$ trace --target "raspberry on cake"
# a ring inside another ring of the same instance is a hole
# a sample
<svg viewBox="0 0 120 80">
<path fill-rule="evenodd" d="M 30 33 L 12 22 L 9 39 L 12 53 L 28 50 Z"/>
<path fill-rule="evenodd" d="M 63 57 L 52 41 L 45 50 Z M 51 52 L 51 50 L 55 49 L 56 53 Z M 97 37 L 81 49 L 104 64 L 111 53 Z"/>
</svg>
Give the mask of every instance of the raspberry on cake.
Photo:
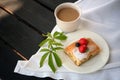
<svg viewBox="0 0 120 80">
<path fill-rule="evenodd" d="M 90 38 L 82 38 L 79 40 L 74 42 L 67 46 L 64 50 L 65 52 L 77 66 L 79 66 L 83 63 L 94 57 L 95 55 L 99 54 L 100 50 L 99 46 Z"/>
</svg>

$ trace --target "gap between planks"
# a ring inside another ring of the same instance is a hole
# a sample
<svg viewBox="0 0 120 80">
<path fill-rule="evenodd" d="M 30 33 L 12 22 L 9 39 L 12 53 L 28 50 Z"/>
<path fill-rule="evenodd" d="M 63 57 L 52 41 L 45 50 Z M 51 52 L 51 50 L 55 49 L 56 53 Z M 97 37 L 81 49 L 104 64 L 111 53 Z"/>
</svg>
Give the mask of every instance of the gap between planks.
<svg viewBox="0 0 120 80">
<path fill-rule="evenodd" d="M 47 9 L 51 11 L 52 12 L 54 12 L 54 10 L 43 4 L 38 1 L 40 0 L 34 0 L 35 2 L 43 6 Z"/>
<path fill-rule="evenodd" d="M 21 53 L 8 43 L 3 39 L 0 37 L 0 38 L 8 47 L 20 57 L 24 60 L 29 60 L 27 58 L 22 55 L 22 53 Z"/>
<path fill-rule="evenodd" d="M 0 8 L 6 12 L 14 17 L 21 22 L 25 24 L 30 28 L 31 28 L 39 34 L 45 39 L 42 35 L 42 34 L 46 34 L 45 33 L 39 30 L 29 23 L 23 19 L 19 16 L 14 13 L 10 10 L 0 4 Z"/>
</svg>

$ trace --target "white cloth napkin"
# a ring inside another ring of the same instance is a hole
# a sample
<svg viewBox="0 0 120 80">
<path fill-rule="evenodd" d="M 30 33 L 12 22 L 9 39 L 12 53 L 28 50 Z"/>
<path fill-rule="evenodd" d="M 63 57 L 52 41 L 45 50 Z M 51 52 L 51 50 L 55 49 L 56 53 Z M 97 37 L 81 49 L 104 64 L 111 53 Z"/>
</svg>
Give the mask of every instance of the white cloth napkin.
<svg viewBox="0 0 120 80">
<path fill-rule="evenodd" d="M 56 73 L 51 72 L 50 68 L 48 67 L 47 63 L 41 68 L 39 68 L 39 64 L 40 58 L 42 54 L 38 51 L 36 54 L 32 55 L 29 61 L 23 61 L 19 60 L 15 68 L 14 72 L 21 74 L 28 75 L 28 76 L 45 77 L 51 77 L 55 79 L 73 80 L 120 80 L 120 75 L 119 77 L 120 71 L 120 34 L 120 19 L 119 21 L 120 15 L 120 0 L 78 0 L 75 4 L 81 7 L 82 9 L 82 17 L 80 26 L 82 26 L 83 27 L 79 29 L 84 29 L 95 32 L 103 37 L 107 42 L 109 46 L 110 50 L 110 58 L 107 64 L 100 70 L 96 72 L 87 74 L 82 74 L 74 73 L 69 71 L 65 68 L 62 66 L 60 69 L 59 67 Z M 56 25 L 52 32 L 57 31 L 61 31 Z"/>
</svg>

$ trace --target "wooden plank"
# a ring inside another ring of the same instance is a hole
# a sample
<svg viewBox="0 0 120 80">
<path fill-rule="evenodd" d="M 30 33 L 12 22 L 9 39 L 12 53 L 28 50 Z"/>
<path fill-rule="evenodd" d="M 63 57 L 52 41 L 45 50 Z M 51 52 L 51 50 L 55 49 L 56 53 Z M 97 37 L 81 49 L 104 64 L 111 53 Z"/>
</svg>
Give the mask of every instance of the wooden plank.
<svg viewBox="0 0 120 80">
<path fill-rule="evenodd" d="M 74 2 L 78 0 L 34 0 L 44 5 L 49 8 L 53 11 L 54 11 L 54 10 L 57 6 L 58 5 L 64 2 Z"/>
<path fill-rule="evenodd" d="M 16 18 L 10 15 L 1 9 L 0 10 L 0 37 L 1 37 L 7 42 L 11 45 L 17 50 L 24 56 L 28 59 L 32 56 L 31 55 L 35 54 L 39 48 L 38 45 L 43 39 L 44 38 L 35 31 L 30 28 L 26 25 L 17 20 Z M 1 14 L 7 15 L 3 17 L 1 17 L 2 15 Z"/>
<path fill-rule="evenodd" d="M 0 78 L 3 80 L 8 80 L 4 78 L 6 77 L 10 77 L 11 76 L 6 76 L 8 73 L 12 73 L 14 71 L 14 67 L 15 67 L 18 60 L 21 59 L 21 58 L 14 53 L 8 46 L 7 47 L 1 39 L 0 42 Z M 9 75 L 10 75 L 11 74 L 9 74 Z"/>
<path fill-rule="evenodd" d="M 8 71 L 14 71 L 14 67 L 15 67 L 18 60 L 23 59 L 21 58 L 17 55 L 15 55 L 17 54 L 13 52 L 12 49 L 11 49 L 3 43 L 4 42 L 0 40 L 0 73 L 5 72 L 5 69 L 8 69 Z M 8 68 L 4 68 L 6 67 L 10 67 Z M 3 65 L 4 67 L 2 67 Z M 8 65 L 9 65 L 10 66 L 8 66 Z"/>
<path fill-rule="evenodd" d="M 50 32 L 53 28 L 55 25 L 55 21 L 53 12 L 50 11 L 44 7 L 32 0 L 4 0 L 0 2 L 2 5 L 3 6 L 7 8 L 7 9 L 11 11 L 15 14 L 22 18 L 23 19 L 27 21 L 36 28 L 42 32 L 46 33 L 47 32 L 49 31 Z"/>
<path fill-rule="evenodd" d="M 0 41 L 0 80 L 54 80 L 50 78 L 40 78 L 27 76 L 14 73 L 14 69 L 16 65 L 17 61 L 21 59 L 20 57 L 16 55 L 16 53 L 12 51 L 12 49 L 8 46 L 1 40 Z"/>
</svg>

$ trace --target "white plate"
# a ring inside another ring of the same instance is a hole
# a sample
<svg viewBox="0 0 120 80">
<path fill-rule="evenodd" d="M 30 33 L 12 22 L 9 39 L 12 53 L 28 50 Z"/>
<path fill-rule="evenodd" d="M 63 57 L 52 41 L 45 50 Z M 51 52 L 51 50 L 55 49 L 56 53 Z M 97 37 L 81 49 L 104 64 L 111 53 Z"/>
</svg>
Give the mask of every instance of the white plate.
<svg viewBox="0 0 120 80">
<path fill-rule="evenodd" d="M 89 73 L 94 72 L 100 69 L 105 65 L 109 58 L 109 49 L 107 44 L 105 40 L 99 35 L 93 32 L 89 31 L 84 31 L 80 30 L 75 32 L 69 33 L 67 34 L 68 38 L 64 43 L 63 41 L 64 47 L 65 47 L 69 45 L 71 43 L 77 40 L 78 40 L 83 37 L 87 38 L 91 38 L 101 49 L 101 50 L 100 54 L 91 59 L 80 66 L 76 66 L 73 62 L 64 52 L 60 52 L 60 54 L 59 54 L 62 60 L 63 64 L 64 67 L 73 72 L 82 73 Z"/>
</svg>

